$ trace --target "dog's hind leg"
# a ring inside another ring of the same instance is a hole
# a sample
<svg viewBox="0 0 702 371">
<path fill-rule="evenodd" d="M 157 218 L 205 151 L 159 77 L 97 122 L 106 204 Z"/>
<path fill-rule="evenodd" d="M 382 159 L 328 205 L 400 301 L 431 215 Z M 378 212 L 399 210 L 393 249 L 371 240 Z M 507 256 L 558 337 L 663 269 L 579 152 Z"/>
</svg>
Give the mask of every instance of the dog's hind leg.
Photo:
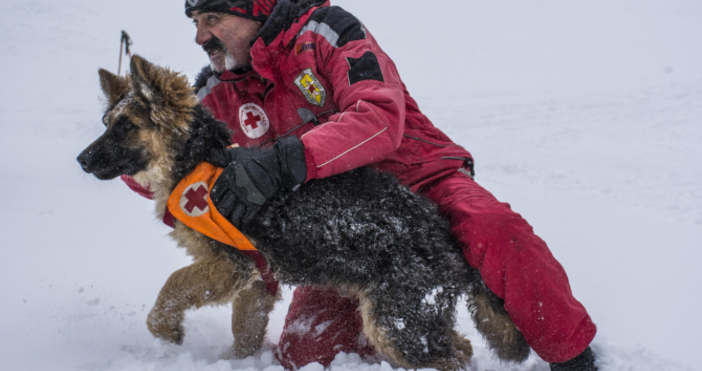
<svg viewBox="0 0 702 371">
<path fill-rule="evenodd" d="M 275 302 L 280 298 L 280 289 L 276 296 L 272 296 L 266 292 L 265 282 L 261 281 L 256 281 L 248 288 L 239 292 L 233 301 L 232 330 L 234 337 L 234 342 L 231 349 L 231 353 L 226 357 L 238 359 L 245 358 L 254 354 L 260 350 L 263 344 L 269 317 L 269 313 L 273 310 Z"/>
<path fill-rule="evenodd" d="M 485 338 L 489 347 L 501 360 L 521 363 L 527 359 L 531 350 L 524 337 L 511 319 L 509 315 L 504 308 L 504 301 L 498 297 L 481 282 L 475 284 L 472 289 L 472 293 L 468 300 L 468 307 L 477 329 Z"/>
<path fill-rule="evenodd" d="M 223 304 L 229 302 L 235 294 L 246 286 L 248 273 L 242 271 L 225 256 L 213 256 L 198 261 L 173 273 L 161 290 L 155 305 L 148 316 L 147 323 L 150 332 L 158 338 L 178 344 L 182 343 L 184 332 L 182 326 L 186 310 L 210 304 Z"/>
<path fill-rule="evenodd" d="M 374 292 L 367 295 L 359 295 L 364 326 L 364 334 L 375 347 L 377 351 L 390 357 L 396 365 L 405 368 L 436 368 L 440 370 L 457 370 L 470 361 L 473 353 L 470 342 L 454 330 L 456 299 L 461 293 L 454 293 L 447 289 L 437 288 L 425 293 L 399 293 Z"/>
</svg>

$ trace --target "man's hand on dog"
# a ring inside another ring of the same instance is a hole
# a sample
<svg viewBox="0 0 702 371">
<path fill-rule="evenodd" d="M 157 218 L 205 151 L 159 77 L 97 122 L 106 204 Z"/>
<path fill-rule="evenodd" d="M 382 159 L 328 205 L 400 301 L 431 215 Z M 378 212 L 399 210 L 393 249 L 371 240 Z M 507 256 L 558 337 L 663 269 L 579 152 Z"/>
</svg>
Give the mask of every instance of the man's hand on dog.
<svg viewBox="0 0 702 371">
<path fill-rule="evenodd" d="M 302 142 L 297 137 L 283 138 L 271 148 L 263 150 L 239 147 L 213 150 L 208 154 L 206 160 L 216 166 L 225 168 L 210 193 L 211 200 L 219 212 L 224 216 L 236 227 L 241 230 L 245 229 L 261 209 L 262 206 L 282 189 L 292 189 L 303 183 L 307 176 L 307 171 Z"/>
</svg>

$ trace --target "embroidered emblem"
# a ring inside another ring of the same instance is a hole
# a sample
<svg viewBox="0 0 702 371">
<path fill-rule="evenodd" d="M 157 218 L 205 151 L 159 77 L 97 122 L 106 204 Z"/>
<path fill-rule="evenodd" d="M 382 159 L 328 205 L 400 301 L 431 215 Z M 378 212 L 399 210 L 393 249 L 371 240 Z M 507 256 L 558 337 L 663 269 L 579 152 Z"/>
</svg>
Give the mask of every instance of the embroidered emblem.
<svg viewBox="0 0 702 371">
<path fill-rule="evenodd" d="M 208 195 L 209 193 L 207 184 L 203 182 L 197 182 L 186 188 L 181 197 L 180 204 L 181 209 L 189 216 L 194 217 L 199 217 L 209 212 Z"/>
<path fill-rule="evenodd" d="M 239 115 L 240 125 L 244 133 L 251 139 L 258 139 L 267 133 L 270 127 L 270 123 L 266 114 L 262 108 L 256 104 L 252 103 L 241 105 Z"/>
<path fill-rule="evenodd" d="M 324 87 L 313 73 L 311 68 L 307 68 L 295 79 L 295 83 L 299 88 L 310 104 L 322 107 L 325 107 L 326 97 L 326 91 Z"/>
<path fill-rule="evenodd" d="M 187 0 L 190 5 L 194 7 L 195 6 L 199 3 L 199 0 Z"/>
<path fill-rule="evenodd" d="M 307 42 L 302 44 L 296 45 L 295 50 L 295 54 L 298 55 L 307 52 L 311 52 L 315 50 L 316 49 L 316 45 L 312 42 Z"/>
</svg>

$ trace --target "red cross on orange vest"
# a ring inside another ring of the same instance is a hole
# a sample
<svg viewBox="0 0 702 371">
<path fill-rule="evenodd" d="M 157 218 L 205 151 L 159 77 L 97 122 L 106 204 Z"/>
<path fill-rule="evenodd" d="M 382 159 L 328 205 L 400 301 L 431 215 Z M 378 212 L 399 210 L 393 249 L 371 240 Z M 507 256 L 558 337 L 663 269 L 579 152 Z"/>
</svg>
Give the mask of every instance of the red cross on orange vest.
<svg viewBox="0 0 702 371">
<path fill-rule="evenodd" d="M 198 189 L 196 190 L 193 188 L 188 191 L 184 196 L 186 197 L 188 201 L 184 208 L 191 214 L 196 206 L 200 210 L 205 210 L 208 206 L 207 196 L 208 192 L 207 188 L 201 185 L 200 185 Z"/>
</svg>

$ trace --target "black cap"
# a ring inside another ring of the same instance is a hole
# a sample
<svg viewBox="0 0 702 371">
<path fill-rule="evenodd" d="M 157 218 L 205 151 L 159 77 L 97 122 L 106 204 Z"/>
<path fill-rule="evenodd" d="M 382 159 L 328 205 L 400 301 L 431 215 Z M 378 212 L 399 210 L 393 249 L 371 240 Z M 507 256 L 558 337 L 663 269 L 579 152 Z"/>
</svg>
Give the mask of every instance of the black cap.
<svg viewBox="0 0 702 371">
<path fill-rule="evenodd" d="M 234 15 L 258 21 L 265 22 L 277 4 L 277 0 L 185 0 L 185 14 L 191 18 L 193 11 L 206 12 L 225 13 Z"/>
</svg>

